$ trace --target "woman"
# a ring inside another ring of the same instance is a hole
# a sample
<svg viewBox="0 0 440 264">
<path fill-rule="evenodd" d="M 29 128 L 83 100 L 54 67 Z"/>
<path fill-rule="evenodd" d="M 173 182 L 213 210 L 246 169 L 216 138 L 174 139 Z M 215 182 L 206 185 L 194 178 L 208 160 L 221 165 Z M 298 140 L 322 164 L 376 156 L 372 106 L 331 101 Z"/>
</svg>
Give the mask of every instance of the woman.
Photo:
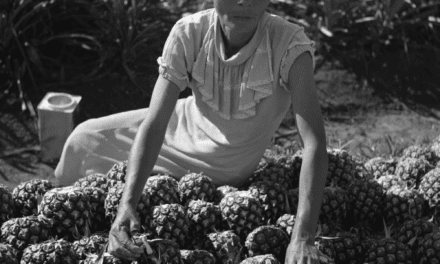
<svg viewBox="0 0 440 264">
<path fill-rule="evenodd" d="M 115 161 L 128 159 L 126 182 L 118 213 L 110 232 L 109 252 L 118 257 L 133 260 L 143 252 L 130 242 L 131 233 L 140 229 L 136 215 L 136 205 L 148 177 L 151 173 L 167 173 L 179 178 L 189 171 L 202 172 L 211 177 L 217 185 L 227 184 L 239 186 L 252 174 L 269 142 L 292 103 L 297 127 L 304 145 L 300 184 L 299 204 L 295 226 L 287 252 L 285 263 L 319 263 L 314 240 L 327 169 L 327 157 L 324 127 L 313 78 L 313 66 L 314 43 L 307 38 L 302 28 L 266 12 L 270 0 L 214 0 L 214 8 L 182 18 L 173 28 L 165 44 L 162 57 L 158 59 L 160 73 L 156 83 L 149 108 L 115 115 L 85 122 L 76 129 L 67 142 L 60 162 L 55 173 L 62 183 L 72 181 L 72 175 L 80 175 L 89 172 L 106 172 Z M 179 93 L 189 86 L 193 92 L 193 96 L 178 100 Z"/>
</svg>

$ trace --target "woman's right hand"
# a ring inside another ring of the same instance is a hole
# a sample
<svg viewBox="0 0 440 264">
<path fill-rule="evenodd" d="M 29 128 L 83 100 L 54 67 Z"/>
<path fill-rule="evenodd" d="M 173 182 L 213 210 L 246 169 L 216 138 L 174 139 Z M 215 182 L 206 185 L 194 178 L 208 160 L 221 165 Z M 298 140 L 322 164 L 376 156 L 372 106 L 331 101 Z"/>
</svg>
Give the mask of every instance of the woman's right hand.
<svg viewBox="0 0 440 264">
<path fill-rule="evenodd" d="M 108 253 L 114 256 L 119 258 L 133 261 L 139 258 L 143 254 L 144 250 L 143 248 L 135 245 L 132 240 L 132 235 L 139 232 L 140 226 L 136 211 L 136 209 L 132 206 L 126 205 L 128 206 L 120 206 L 118 211 L 119 211 L 113 223 L 109 234 L 109 238 Z"/>
</svg>

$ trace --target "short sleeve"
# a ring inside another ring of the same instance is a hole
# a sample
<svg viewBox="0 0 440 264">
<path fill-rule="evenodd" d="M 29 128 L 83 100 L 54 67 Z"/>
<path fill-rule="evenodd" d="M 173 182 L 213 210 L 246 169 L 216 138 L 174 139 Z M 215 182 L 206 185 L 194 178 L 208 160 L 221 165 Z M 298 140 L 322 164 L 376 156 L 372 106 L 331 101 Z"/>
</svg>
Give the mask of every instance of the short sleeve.
<svg viewBox="0 0 440 264">
<path fill-rule="evenodd" d="M 157 59 L 159 66 L 159 74 L 170 81 L 176 84 L 182 92 L 189 84 L 188 69 L 192 68 L 190 57 L 193 52 L 193 48 L 190 40 L 191 32 L 189 31 L 189 27 L 185 27 L 185 24 L 183 20 L 179 20 L 172 29 L 165 43 L 162 56 Z"/>
<path fill-rule="evenodd" d="M 310 40 L 306 35 L 303 29 L 300 29 L 295 35 L 292 39 L 285 53 L 282 58 L 281 62 L 280 73 L 280 78 L 279 80 L 282 87 L 288 91 L 290 91 L 288 84 L 289 72 L 294 62 L 298 56 L 305 52 L 309 52 L 311 54 L 313 62 L 313 69 L 315 66 L 315 56 L 314 58 L 315 50 L 315 42 Z"/>
</svg>

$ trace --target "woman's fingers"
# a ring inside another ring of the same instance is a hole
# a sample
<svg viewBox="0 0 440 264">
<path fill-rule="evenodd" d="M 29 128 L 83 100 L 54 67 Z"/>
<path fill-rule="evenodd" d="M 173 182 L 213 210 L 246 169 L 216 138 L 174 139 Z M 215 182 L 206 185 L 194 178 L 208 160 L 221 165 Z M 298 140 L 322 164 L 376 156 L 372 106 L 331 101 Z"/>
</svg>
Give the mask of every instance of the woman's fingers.
<svg viewBox="0 0 440 264">
<path fill-rule="evenodd" d="M 135 245 L 132 241 L 127 227 L 121 226 L 123 227 L 116 228 L 111 230 L 109 240 L 109 253 L 117 257 L 130 260 L 135 260 L 141 256 L 144 252 L 143 248 Z"/>
</svg>

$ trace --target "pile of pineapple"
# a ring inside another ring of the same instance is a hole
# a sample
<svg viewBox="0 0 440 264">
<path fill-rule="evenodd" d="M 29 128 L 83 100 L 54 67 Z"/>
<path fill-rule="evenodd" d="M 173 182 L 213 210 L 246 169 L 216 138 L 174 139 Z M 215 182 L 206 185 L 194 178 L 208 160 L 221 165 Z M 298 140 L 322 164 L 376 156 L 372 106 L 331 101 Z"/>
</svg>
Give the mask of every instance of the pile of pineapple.
<svg viewBox="0 0 440 264">
<path fill-rule="evenodd" d="M 117 164 L 106 174 L 92 174 L 77 181 L 72 186 L 56 187 L 46 180 L 33 180 L 22 183 L 10 192 L 6 186 L 0 186 L 0 222 L 1 226 L 0 263 L 6 264 L 75 263 L 81 264 L 158 263 L 254 264 L 283 263 L 296 217 L 300 169 L 302 162 L 302 151 L 289 155 L 267 151 L 250 179 L 240 188 L 229 186 L 216 186 L 207 174 L 190 172 L 179 180 L 165 174 L 153 175 L 148 178 L 137 207 L 138 216 L 142 225 L 142 230 L 132 238 L 135 243 L 145 248 L 145 255 L 133 262 L 116 258 L 107 252 L 108 234 L 112 222 L 116 216 L 125 181 L 127 162 Z M 440 146 L 440 136 L 429 144 L 411 146 L 404 150 L 402 155 L 393 159 L 376 158 L 363 162 L 341 149 L 328 149 L 329 166 L 315 243 L 322 254 L 321 263 L 352 264 L 394 263 L 407 264 L 440 263 Z"/>
</svg>

